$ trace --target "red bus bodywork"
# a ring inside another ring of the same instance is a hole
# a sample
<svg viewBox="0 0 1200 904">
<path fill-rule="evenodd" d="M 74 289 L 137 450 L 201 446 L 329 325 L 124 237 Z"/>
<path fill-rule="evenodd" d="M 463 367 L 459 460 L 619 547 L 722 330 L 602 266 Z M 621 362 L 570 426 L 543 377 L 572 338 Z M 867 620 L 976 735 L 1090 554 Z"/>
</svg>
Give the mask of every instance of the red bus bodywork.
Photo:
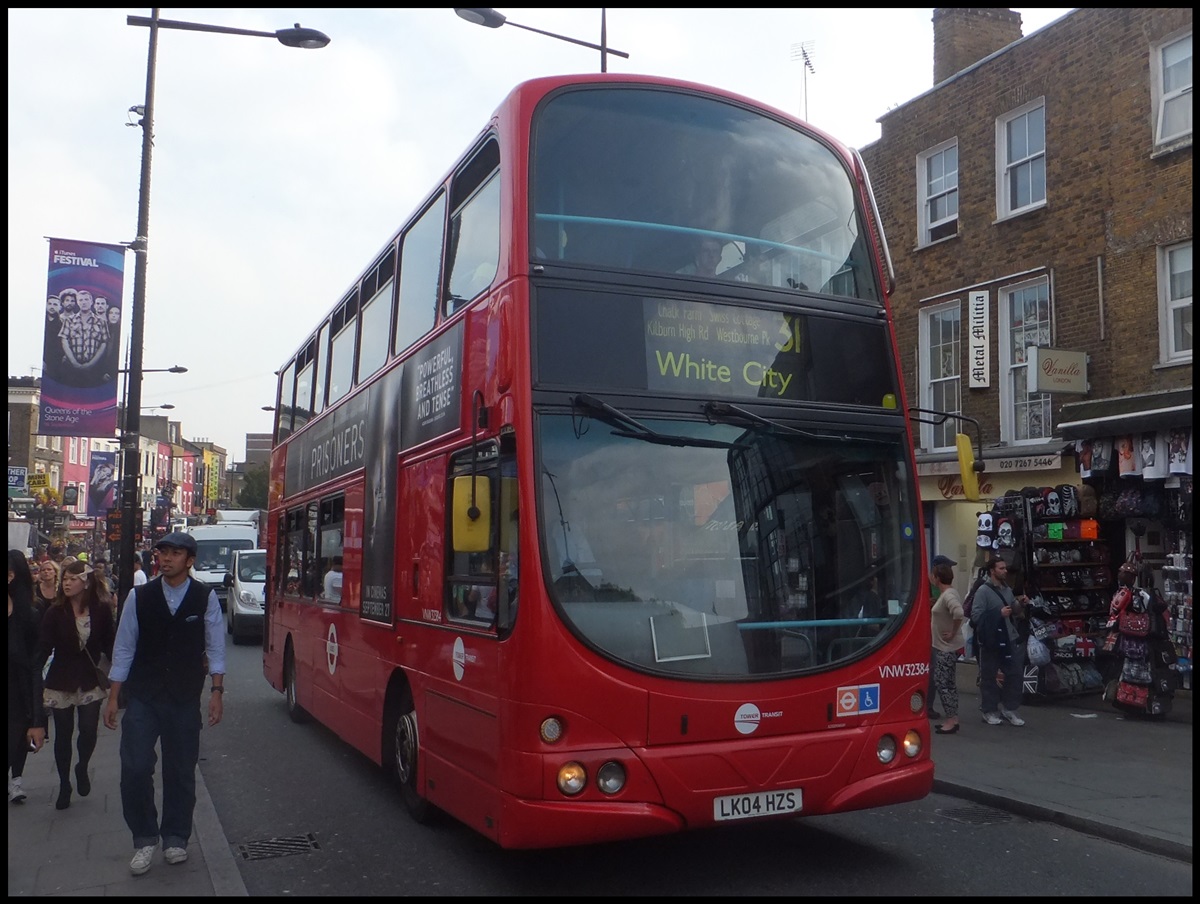
<svg viewBox="0 0 1200 904">
<path fill-rule="evenodd" d="M 503 434 L 514 446 L 520 512 L 538 512 L 532 316 L 531 265 L 529 162 L 536 110 L 553 93 L 580 85 L 628 85 L 709 96 L 799 127 L 789 116 L 720 91 L 659 79 L 617 76 L 539 79 L 514 89 L 482 135 L 498 142 L 500 157 L 500 258 L 489 288 L 450 316 L 440 313 L 427 342 L 459 330 L 461 392 L 451 429 L 397 452 L 391 463 L 391 617 L 363 617 L 364 548 L 371 534 L 367 467 L 356 467 L 297 491 L 287 483 L 289 455 L 312 454 L 301 441 L 371 387 L 367 380 L 291 436 L 280 437 L 272 456 L 268 560 L 277 571 L 286 511 L 334 493 L 344 498 L 344 575 L 341 601 L 332 604 L 301 595 L 276 572 L 268 584 L 263 673 L 275 689 L 293 693 L 295 710 L 310 714 L 377 763 L 392 768 L 397 714 L 410 700 L 420 745 L 413 786 L 424 799 L 507 848 L 562 846 L 671 833 L 731 821 L 827 814 L 920 799 L 933 787 L 925 696 L 929 665 L 928 585 L 917 569 L 910 580 L 911 597 L 884 644 L 827 668 L 757 680 L 717 681 L 650 673 L 616 662 L 570 628 L 551 601 L 544 549 L 534 519 L 526 517 L 519 532 L 520 610 L 508 631 L 454 620 L 447 615 L 448 480 L 453 456 Z M 865 175 L 850 154 L 820 135 L 843 158 L 862 212 L 870 207 Z M 559 791 L 557 775 L 565 763 L 581 764 L 588 781 L 576 795 Z M 621 764 L 627 780 L 617 794 L 601 791 L 594 778 L 609 761 Z M 925 561 L 914 494 L 911 546 L 913 561 Z M 541 736 L 547 718 L 563 726 L 556 742 Z M 905 433 L 905 455 L 915 494 L 911 434 Z M 879 286 L 887 284 L 879 256 L 872 262 Z M 382 381 L 403 354 L 371 379 Z M 901 382 L 896 379 L 899 412 L 905 410 Z"/>
</svg>

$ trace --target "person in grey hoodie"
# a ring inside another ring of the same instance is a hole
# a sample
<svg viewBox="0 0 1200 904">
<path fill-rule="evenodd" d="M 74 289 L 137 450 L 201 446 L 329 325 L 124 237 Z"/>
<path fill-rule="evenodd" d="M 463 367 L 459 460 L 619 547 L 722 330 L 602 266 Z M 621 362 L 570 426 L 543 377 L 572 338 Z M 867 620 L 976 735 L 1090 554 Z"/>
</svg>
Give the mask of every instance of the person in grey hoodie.
<svg viewBox="0 0 1200 904">
<path fill-rule="evenodd" d="M 1023 726 L 1025 721 L 1016 714 L 1022 699 L 1024 651 L 1014 619 L 1021 615 L 1026 598 L 1016 598 L 1006 582 L 1008 566 L 1002 557 L 996 556 L 987 565 L 987 578 L 976 592 L 972 607 L 971 620 L 978 636 L 979 653 L 980 703 L 984 722 L 996 726 L 1005 720 L 1015 726 Z"/>
</svg>

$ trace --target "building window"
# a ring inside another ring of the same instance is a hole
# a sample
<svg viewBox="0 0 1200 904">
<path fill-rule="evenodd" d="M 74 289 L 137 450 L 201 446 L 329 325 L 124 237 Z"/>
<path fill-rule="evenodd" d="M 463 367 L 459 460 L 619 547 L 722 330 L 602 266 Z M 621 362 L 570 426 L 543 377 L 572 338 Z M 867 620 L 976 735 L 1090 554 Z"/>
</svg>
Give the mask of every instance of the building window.
<svg viewBox="0 0 1200 904">
<path fill-rule="evenodd" d="M 1046 200 L 1045 119 L 1045 102 L 1043 97 L 997 120 L 997 216 L 1002 219 L 1044 205 Z"/>
<path fill-rule="evenodd" d="M 955 414 L 961 414 L 961 304 L 958 300 L 921 311 L 920 336 L 921 349 L 919 373 L 920 407 Z M 927 450 L 953 448 L 960 428 L 957 419 L 950 418 L 940 424 L 921 423 L 921 446 Z"/>
<path fill-rule="evenodd" d="M 1002 294 L 1001 319 L 1001 372 L 1004 376 L 1001 386 L 1001 433 L 1004 440 L 1011 443 L 1034 442 L 1048 439 L 1052 433 L 1050 393 L 1029 392 L 1027 350 L 1030 346 L 1047 347 L 1051 346 L 1051 317 L 1048 280 L 1043 278 L 1005 290 Z"/>
<path fill-rule="evenodd" d="M 943 239 L 956 235 L 958 214 L 958 152 L 956 140 L 951 140 L 918 156 L 917 167 L 917 180 L 919 203 L 919 225 L 918 248 Z"/>
<path fill-rule="evenodd" d="M 78 439 L 73 436 L 69 438 L 68 460 L 70 464 L 78 464 Z"/>
<path fill-rule="evenodd" d="M 1153 73 L 1152 84 L 1154 93 L 1155 127 L 1155 146 L 1163 145 L 1185 137 L 1190 137 L 1192 132 L 1192 34 L 1188 34 L 1153 49 L 1151 56 Z"/>
<path fill-rule="evenodd" d="M 1158 249 L 1160 316 L 1160 356 L 1162 363 L 1180 363 L 1192 361 L 1192 241 Z"/>
</svg>

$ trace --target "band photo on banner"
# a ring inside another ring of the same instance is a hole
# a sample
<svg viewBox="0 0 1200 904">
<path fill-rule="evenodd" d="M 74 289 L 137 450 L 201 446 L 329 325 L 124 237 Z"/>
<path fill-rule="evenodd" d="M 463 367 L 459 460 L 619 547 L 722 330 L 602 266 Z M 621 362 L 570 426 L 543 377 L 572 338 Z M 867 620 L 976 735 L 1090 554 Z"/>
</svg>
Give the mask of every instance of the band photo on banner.
<svg viewBox="0 0 1200 904">
<path fill-rule="evenodd" d="M 122 290 L 125 253 L 124 246 L 50 238 L 45 330 L 38 433 L 44 435 L 106 436 L 116 432 Z"/>
<path fill-rule="evenodd" d="M 93 517 L 103 517 L 115 504 L 117 469 L 117 451 L 91 451 L 90 456 L 86 514 Z"/>
</svg>

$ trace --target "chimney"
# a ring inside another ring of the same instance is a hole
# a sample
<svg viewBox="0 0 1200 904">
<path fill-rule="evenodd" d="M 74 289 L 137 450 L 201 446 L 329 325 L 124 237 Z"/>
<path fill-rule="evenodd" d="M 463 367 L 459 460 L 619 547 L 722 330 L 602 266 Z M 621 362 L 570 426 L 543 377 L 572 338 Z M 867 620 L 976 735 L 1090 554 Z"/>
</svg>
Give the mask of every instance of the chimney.
<svg viewBox="0 0 1200 904">
<path fill-rule="evenodd" d="M 1013 10 L 1000 8 L 935 8 L 932 17 L 934 32 L 934 84 L 936 85 L 1022 37 L 1021 15 Z"/>
</svg>

